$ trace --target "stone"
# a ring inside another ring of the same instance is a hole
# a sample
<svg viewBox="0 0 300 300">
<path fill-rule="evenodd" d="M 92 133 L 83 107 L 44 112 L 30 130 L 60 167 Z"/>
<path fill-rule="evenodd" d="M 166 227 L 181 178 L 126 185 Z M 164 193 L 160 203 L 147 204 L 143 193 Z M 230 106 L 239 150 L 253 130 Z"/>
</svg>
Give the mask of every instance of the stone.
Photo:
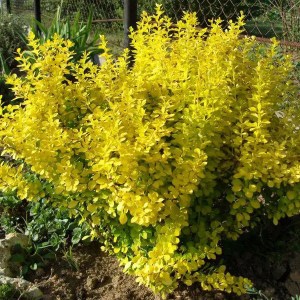
<svg viewBox="0 0 300 300">
<path fill-rule="evenodd" d="M 27 247 L 29 244 L 29 239 L 26 235 L 18 233 L 12 233 L 7 235 L 6 235 L 5 239 L 1 239 L 0 242 L 0 275 L 10 276 L 11 277 L 16 276 L 15 272 L 13 271 L 16 269 L 20 269 L 15 264 L 10 262 L 11 255 L 11 251 L 12 247 L 19 244 L 23 247 Z"/>
<path fill-rule="evenodd" d="M 22 297 L 26 299 L 34 300 L 38 300 L 43 298 L 43 294 L 40 289 L 35 286 L 31 283 L 21 278 L 13 278 L 2 275 L 0 275 L 0 284 L 10 284 L 13 286 L 22 293 Z"/>
</svg>

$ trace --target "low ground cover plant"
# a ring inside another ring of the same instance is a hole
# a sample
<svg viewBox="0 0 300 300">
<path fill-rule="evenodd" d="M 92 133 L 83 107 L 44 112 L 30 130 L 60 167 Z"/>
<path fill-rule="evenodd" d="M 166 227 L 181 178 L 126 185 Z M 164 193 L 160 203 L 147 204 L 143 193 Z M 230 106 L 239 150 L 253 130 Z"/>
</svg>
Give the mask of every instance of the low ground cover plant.
<svg viewBox="0 0 300 300">
<path fill-rule="evenodd" d="M 27 277 L 39 269 L 47 266 L 56 259 L 56 254 L 60 253 L 64 254 L 71 267 L 75 266 L 72 260 L 72 248 L 84 239 L 83 238 L 87 239 L 89 229 L 86 223 L 80 223 L 80 218 L 70 218 L 67 210 L 52 207 L 44 198 L 34 202 L 20 201 L 13 193 L 9 194 L 0 194 L 0 220 L 1 228 L 6 234 L 17 232 L 22 233 L 28 236 L 30 241 L 29 245 L 24 248 L 19 245 L 13 248 L 11 261 L 21 265 L 20 269 L 16 270 L 16 275 Z"/>
<path fill-rule="evenodd" d="M 222 240 L 235 239 L 265 218 L 272 219 L 275 224 L 283 217 L 298 214 L 300 206 L 300 128 L 299 107 L 291 75 L 293 65 L 290 56 L 281 54 L 276 41 L 269 47 L 259 45 L 253 38 L 239 38 L 244 24 L 242 16 L 237 23 L 231 22 L 225 31 L 218 19 L 209 30 L 197 30 L 196 14 L 186 14 L 174 27 L 158 6 L 156 15 L 150 16 L 144 13 L 136 31 L 131 33 L 135 56 L 134 67 L 128 68 L 128 50 L 115 61 L 107 48 L 104 36 L 101 45 L 106 61 L 101 68 L 92 64 L 86 54 L 77 62 L 73 62 L 72 42 L 56 36 L 42 44 L 32 34 L 28 37 L 34 60 L 20 50 L 18 59 L 21 70 L 27 73 L 25 77 L 10 76 L 7 80 L 18 99 L 23 99 L 22 103 L 2 108 L 0 123 L 1 148 L 13 160 L 3 162 L 0 167 L 0 189 L 5 193 L 14 193 L 20 199 L 35 201 L 43 199 L 53 206 L 67 209 L 70 216 L 79 217 L 90 226 L 90 236 L 102 241 L 104 249 L 117 255 L 125 271 L 136 276 L 138 281 L 165 295 L 177 287 L 180 280 L 189 285 L 198 282 L 204 290 L 217 289 L 238 294 L 244 293 L 252 285 L 248 279 L 231 275 L 221 263 L 217 264 L 222 254 Z"/>
<path fill-rule="evenodd" d="M 4 300 L 11 299 L 11 300 L 16 299 L 20 299 L 20 291 L 16 290 L 12 285 L 8 284 L 0 284 L 0 300 Z"/>
</svg>

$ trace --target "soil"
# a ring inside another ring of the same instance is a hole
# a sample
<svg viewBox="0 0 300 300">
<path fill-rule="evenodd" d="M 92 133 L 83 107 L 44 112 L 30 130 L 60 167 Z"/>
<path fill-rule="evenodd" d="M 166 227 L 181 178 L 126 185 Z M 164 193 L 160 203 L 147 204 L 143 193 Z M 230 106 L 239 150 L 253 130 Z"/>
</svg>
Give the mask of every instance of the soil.
<svg viewBox="0 0 300 300">
<path fill-rule="evenodd" d="M 251 240 L 254 236 L 247 236 L 239 241 L 239 248 L 234 245 L 224 245 L 227 250 L 224 254 L 227 266 L 229 261 L 229 271 L 235 275 L 244 276 L 252 280 L 257 290 L 261 290 L 265 296 L 257 297 L 246 295 L 240 297 L 215 291 L 209 293 L 201 291 L 197 285 L 191 287 L 181 286 L 172 294 L 168 296 L 168 300 L 221 300 L 225 299 L 235 300 L 239 299 L 243 300 L 256 299 L 290 300 L 292 296 L 300 295 L 300 250 L 295 252 L 295 245 L 291 239 L 295 239 L 295 231 L 285 231 L 292 226 L 289 224 L 273 228 L 263 236 L 256 236 L 256 240 Z M 116 259 L 102 252 L 98 243 L 94 242 L 90 244 L 78 246 L 73 250 L 72 263 L 60 254 L 57 260 L 46 268 L 37 270 L 35 274 L 29 279 L 40 288 L 44 294 L 44 300 L 153 300 L 161 300 L 160 296 L 154 294 L 147 288 L 136 283 L 134 277 L 124 274 Z"/>
</svg>

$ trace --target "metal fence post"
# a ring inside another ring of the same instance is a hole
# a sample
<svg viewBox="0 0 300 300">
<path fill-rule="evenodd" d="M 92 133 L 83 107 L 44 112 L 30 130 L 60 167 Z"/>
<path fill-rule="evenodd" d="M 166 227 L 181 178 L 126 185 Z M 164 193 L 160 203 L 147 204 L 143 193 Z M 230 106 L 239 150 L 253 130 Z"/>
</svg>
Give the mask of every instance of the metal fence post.
<svg viewBox="0 0 300 300">
<path fill-rule="evenodd" d="M 41 23 L 41 4 L 40 0 L 34 0 L 34 10 L 35 20 Z M 36 32 L 40 33 L 40 29 L 38 25 L 36 25 Z"/>
<path fill-rule="evenodd" d="M 124 0 L 124 47 L 129 49 L 130 65 L 131 67 L 133 63 L 133 59 L 132 46 L 130 45 L 129 30 L 130 27 L 136 29 L 137 25 L 137 8 L 138 0 Z"/>
<path fill-rule="evenodd" d="M 6 0 L 6 6 L 8 14 L 11 14 L 11 4 L 10 0 Z"/>
</svg>

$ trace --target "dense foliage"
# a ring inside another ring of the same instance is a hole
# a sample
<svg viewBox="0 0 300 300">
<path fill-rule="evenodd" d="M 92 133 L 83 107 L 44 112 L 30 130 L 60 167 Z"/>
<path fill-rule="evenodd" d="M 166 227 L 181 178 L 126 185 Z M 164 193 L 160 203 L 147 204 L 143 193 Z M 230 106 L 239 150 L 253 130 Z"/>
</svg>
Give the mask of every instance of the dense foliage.
<svg viewBox="0 0 300 300">
<path fill-rule="evenodd" d="M 0 21 L 0 42 L 1 40 L 0 49 L 0 74 L 5 71 L 5 67 L 9 69 L 16 67 L 17 63 L 14 58 L 16 53 L 16 49 L 20 48 L 24 49 L 26 45 L 22 36 L 25 31 L 24 25 L 21 20 L 17 17 L 9 14 L 5 14 L 0 11 L 1 20 Z"/>
<path fill-rule="evenodd" d="M 101 50 L 98 46 L 98 40 L 99 32 L 95 30 L 92 38 L 92 13 L 89 14 L 85 20 L 85 22 L 81 21 L 80 11 L 77 13 L 71 21 L 69 16 L 63 18 L 61 12 L 60 6 L 57 7 L 55 18 L 54 16 L 52 23 L 48 26 L 44 26 L 41 22 L 36 21 L 36 27 L 31 28 L 34 34 L 39 38 L 39 42 L 42 44 L 49 40 L 51 40 L 54 36 L 56 34 L 66 40 L 70 40 L 73 44 L 71 49 L 70 49 L 73 53 L 72 60 L 77 61 L 81 58 L 84 52 L 87 52 L 89 59 L 94 60 L 97 55 L 101 54 Z"/>
<path fill-rule="evenodd" d="M 91 236 L 101 239 L 106 250 L 113 252 L 118 256 L 126 271 L 137 276 L 139 281 L 149 286 L 156 292 L 167 293 L 173 290 L 181 279 L 188 285 L 198 281 L 205 290 L 218 289 L 241 294 L 251 283 L 246 279 L 229 274 L 224 265 L 212 265 L 222 254 L 222 239 L 236 239 L 248 228 L 253 227 L 260 218 L 271 218 L 275 224 L 282 217 L 298 214 L 300 205 L 300 127 L 299 108 L 290 76 L 292 65 L 290 57 L 280 54 L 276 42 L 268 48 L 258 44 L 251 38 L 240 38 L 242 18 L 236 23 L 231 22 L 228 30 L 222 30 L 219 20 L 213 23 L 209 32 L 205 29 L 198 32 L 196 14 L 187 14 L 173 27 L 169 18 L 164 16 L 158 7 L 155 17 L 144 13 L 136 32 L 132 32 L 132 42 L 135 49 L 135 65 L 129 70 L 127 66 L 128 50 L 116 61 L 109 54 L 104 37 L 101 42 L 107 62 L 100 68 L 92 64 L 85 56 L 77 62 L 72 61 L 72 43 L 57 36 L 41 45 L 32 34 L 29 38 L 34 60 L 20 51 L 19 56 L 20 67 L 27 75 L 23 79 L 13 75 L 7 78 L 17 97 L 24 99 L 23 103 L 3 108 L 0 126 L 1 145 L 6 155 L 10 155 L 15 161 L 3 163 L 0 168 L 0 189 L 5 192 L 15 191 L 19 198 L 34 201 L 44 198 L 54 206 L 68 208 L 70 215 L 79 216 L 91 226 Z"/>
</svg>

